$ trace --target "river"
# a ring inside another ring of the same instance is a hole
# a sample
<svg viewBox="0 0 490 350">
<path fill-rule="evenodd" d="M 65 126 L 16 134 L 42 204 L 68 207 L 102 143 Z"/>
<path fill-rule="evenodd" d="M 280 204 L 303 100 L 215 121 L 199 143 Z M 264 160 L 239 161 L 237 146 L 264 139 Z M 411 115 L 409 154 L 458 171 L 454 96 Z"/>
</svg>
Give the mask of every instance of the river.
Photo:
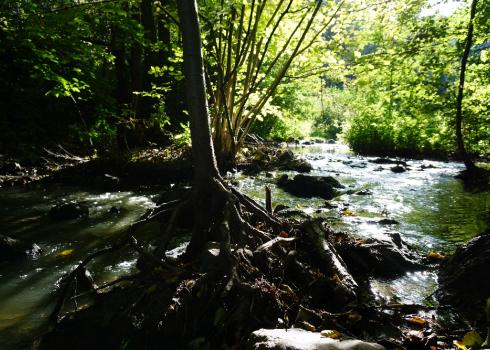
<svg viewBox="0 0 490 350">
<path fill-rule="evenodd" d="M 468 193 L 454 177 L 463 167 L 460 163 L 421 160 L 407 160 L 408 172 L 394 173 L 389 169 L 394 165 L 370 163 L 375 158 L 354 156 L 346 146 L 335 144 L 318 144 L 292 148 L 296 154 L 307 159 L 313 166 L 312 175 L 332 175 L 346 187 L 342 194 L 325 204 L 325 200 L 296 198 L 277 188 L 274 181 L 285 172 L 273 172 L 252 177 L 236 174 L 232 176 L 239 189 L 260 201 L 264 201 L 264 186 L 272 187 L 273 205 L 283 204 L 305 212 L 310 215 L 323 217 L 338 230 L 347 230 L 360 237 L 387 238 L 389 233 L 398 232 L 404 240 L 423 254 L 433 251 L 450 252 L 459 244 L 468 240 L 484 230 L 488 222 L 490 209 L 490 193 Z M 88 253 L 109 243 L 144 212 L 155 205 L 154 200 L 159 194 L 150 192 L 89 192 L 63 186 L 33 186 L 29 188 L 2 189 L 0 193 L 0 233 L 38 244 L 42 250 L 41 256 L 20 261 L 0 264 L 0 350 L 22 348 L 22 341 L 30 339 L 44 322 L 52 309 L 54 293 L 61 277 Z M 431 272 L 414 272 L 393 280 L 371 280 L 371 287 L 376 296 L 383 302 L 424 303 L 437 286 L 437 276 Z M 91 268 L 97 284 L 112 280 L 135 269 L 136 256 L 122 252 Z M 85 202 L 90 208 L 89 218 L 64 222 L 53 222 L 46 214 L 52 206 L 60 202 L 73 200 Z M 399 224 L 385 226 L 377 223 L 382 218 L 395 219 Z M 110 213 L 110 207 L 119 207 L 120 213 Z"/>
</svg>

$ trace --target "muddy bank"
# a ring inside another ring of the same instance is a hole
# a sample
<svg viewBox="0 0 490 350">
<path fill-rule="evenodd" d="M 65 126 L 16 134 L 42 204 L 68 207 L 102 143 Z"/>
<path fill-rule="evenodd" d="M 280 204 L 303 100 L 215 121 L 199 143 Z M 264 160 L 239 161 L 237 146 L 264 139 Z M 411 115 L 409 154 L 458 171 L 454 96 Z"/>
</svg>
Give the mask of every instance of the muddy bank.
<svg viewBox="0 0 490 350">
<path fill-rule="evenodd" d="M 38 156 L 33 160 L 26 160 L 11 158 L 0 158 L 0 187 L 22 186 L 37 183 L 58 183 L 105 191 L 126 190 L 152 188 L 167 188 L 170 183 L 191 181 L 193 174 L 193 167 L 189 149 L 170 147 L 168 148 L 147 148 L 125 153 L 116 153 L 108 154 L 92 159 L 88 157 L 80 157 L 64 153 L 55 153 Z M 247 174 L 257 174 L 264 171 L 281 170 L 293 170 L 301 172 L 309 172 L 313 168 L 306 160 L 299 158 L 291 151 L 285 148 L 279 143 L 269 143 L 265 144 L 249 144 L 238 156 L 235 170 L 242 171 Z"/>
</svg>

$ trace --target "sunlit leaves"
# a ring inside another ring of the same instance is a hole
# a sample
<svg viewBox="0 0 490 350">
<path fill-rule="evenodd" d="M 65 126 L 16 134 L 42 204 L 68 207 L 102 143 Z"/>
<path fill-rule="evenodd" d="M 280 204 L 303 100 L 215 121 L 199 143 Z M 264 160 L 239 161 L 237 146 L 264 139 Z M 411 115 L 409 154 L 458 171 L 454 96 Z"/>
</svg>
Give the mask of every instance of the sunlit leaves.
<svg viewBox="0 0 490 350">
<path fill-rule="evenodd" d="M 467 11 L 464 6 L 452 18 L 436 17 L 419 17 L 419 11 L 423 1 L 416 2 L 392 1 L 384 4 L 366 0 L 352 4 L 333 30 L 325 44 L 329 49 L 324 61 L 331 70 L 327 72 L 328 76 L 343 79 L 345 92 L 353 93 L 356 97 L 351 105 L 346 107 L 349 124 L 345 136 L 357 151 L 390 152 L 406 154 L 452 152 L 454 148 L 453 121 L 458 72 L 467 23 Z M 490 153 L 486 140 L 490 139 L 488 121 L 490 95 L 488 89 L 489 70 L 486 49 L 477 50 L 480 46 L 475 45 L 468 69 L 465 101 L 467 141 L 473 152 Z M 488 28 L 481 25 L 476 28 L 476 43 L 483 46 Z M 378 129 L 366 131 L 366 126 Z M 333 52 L 337 58 L 331 58 Z M 340 58 L 344 60 L 342 68 Z"/>
</svg>

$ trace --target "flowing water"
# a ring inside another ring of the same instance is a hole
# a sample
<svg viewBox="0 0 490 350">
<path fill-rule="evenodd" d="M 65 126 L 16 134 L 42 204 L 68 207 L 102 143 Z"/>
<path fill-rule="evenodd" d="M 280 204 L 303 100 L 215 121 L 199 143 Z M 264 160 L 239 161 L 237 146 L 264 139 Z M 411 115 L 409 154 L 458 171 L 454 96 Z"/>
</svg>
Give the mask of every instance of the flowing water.
<svg viewBox="0 0 490 350">
<path fill-rule="evenodd" d="M 389 239 L 389 233 L 399 232 L 404 241 L 424 255 L 435 250 L 447 254 L 454 250 L 457 244 L 465 242 L 484 230 L 487 226 L 490 218 L 490 193 L 469 193 L 464 190 L 460 181 L 453 177 L 465 167 L 460 163 L 421 160 L 407 160 L 408 171 L 396 174 L 389 169 L 396 164 L 378 164 L 370 162 L 376 157 L 362 157 L 354 155 L 347 146 L 336 144 L 318 144 L 311 146 L 293 148 L 295 153 L 307 159 L 314 168 L 310 175 L 331 175 L 346 187 L 340 191 L 344 193 L 328 202 L 319 198 L 303 198 L 293 197 L 275 186 L 276 179 L 285 172 L 275 172 L 254 177 L 239 177 L 239 188 L 265 204 L 265 185 L 272 189 L 273 205 L 282 204 L 302 211 L 312 216 L 325 218 L 334 228 L 351 232 L 361 238 Z M 437 286 L 437 278 L 434 272 L 412 272 L 393 280 L 371 280 L 371 287 L 377 298 L 384 302 L 425 303 Z M 396 220 L 399 224 L 391 225 L 380 225 L 378 221 L 386 218 Z M 296 172 L 286 172 L 291 178 Z"/>
<path fill-rule="evenodd" d="M 0 192 L 0 233 L 29 242 L 36 242 L 43 252 L 37 257 L 23 259 L 19 261 L 0 263 L 0 350 L 20 347 L 19 340 L 28 339 L 45 322 L 53 307 L 54 293 L 62 276 L 71 269 L 89 253 L 109 244 L 147 209 L 155 205 L 152 199 L 154 194 L 137 194 L 130 192 L 100 193 L 85 192 L 75 188 L 42 187 L 33 189 L 5 189 Z M 129 274 L 134 268 L 136 257 L 126 253 L 111 257 L 110 266 L 93 270 L 96 282 L 112 280 L 123 274 Z M 56 204 L 71 201 L 82 201 L 91 208 L 89 218 L 57 222 L 50 219 L 47 214 L 50 208 Z M 120 213 L 110 213 L 112 207 L 120 208 Z"/>
<path fill-rule="evenodd" d="M 381 165 L 368 162 L 373 158 L 355 156 L 343 145 L 318 144 L 311 146 L 293 148 L 294 152 L 310 161 L 314 168 L 312 175 L 332 175 L 346 186 L 341 195 L 330 201 L 327 208 L 324 200 L 313 198 L 308 199 L 292 197 L 276 187 L 275 182 L 283 172 L 274 172 L 253 177 L 234 175 L 238 188 L 260 201 L 264 201 L 264 188 L 267 184 L 273 190 L 273 205 L 284 204 L 314 216 L 321 216 L 337 229 L 348 230 L 361 237 L 387 238 L 389 232 L 399 232 L 404 240 L 422 253 L 433 251 L 451 252 L 456 245 L 473 237 L 486 227 L 490 205 L 490 193 L 471 194 L 464 191 L 460 182 L 453 177 L 463 168 L 459 163 L 411 160 L 407 162 L 410 170 L 397 175 L 389 169 L 394 165 Z M 85 192 L 75 188 L 57 187 L 40 187 L 25 189 L 5 189 L 0 191 L 0 233 L 39 244 L 43 253 L 38 257 L 0 264 L 0 350 L 20 348 L 19 341 L 30 338 L 45 321 L 53 306 L 54 293 L 61 277 L 89 253 L 110 243 L 132 222 L 154 204 L 155 193 L 114 192 L 110 193 Z M 414 272 L 393 280 L 371 280 L 371 288 L 380 300 L 420 303 L 437 287 L 436 275 L 431 272 Z M 136 257 L 122 251 L 102 263 L 91 267 L 96 282 L 109 281 L 134 270 Z M 46 214 L 52 206 L 58 203 L 72 200 L 85 202 L 90 208 L 89 218 L 55 223 Z M 383 218 L 395 219 L 400 224 L 384 226 L 376 222 Z M 120 213 L 116 214 L 110 212 L 111 207 L 121 208 Z M 368 195 L 358 194 L 361 190 Z"/>
</svg>

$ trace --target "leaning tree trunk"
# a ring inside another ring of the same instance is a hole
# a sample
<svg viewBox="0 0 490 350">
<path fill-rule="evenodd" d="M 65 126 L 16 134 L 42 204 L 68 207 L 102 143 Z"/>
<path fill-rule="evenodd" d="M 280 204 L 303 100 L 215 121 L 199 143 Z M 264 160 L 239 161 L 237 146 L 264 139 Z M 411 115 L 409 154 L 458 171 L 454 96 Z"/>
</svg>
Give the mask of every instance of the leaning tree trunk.
<svg viewBox="0 0 490 350">
<path fill-rule="evenodd" d="M 473 171 L 476 167 L 470 156 L 466 151 L 462 131 L 462 119 L 463 121 L 462 105 L 464 89 L 465 77 L 467 63 L 473 39 L 474 24 L 473 24 L 476 11 L 477 0 L 473 0 L 471 5 L 470 18 L 466 40 L 465 48 L 462 57 L 460 75 L 456 105 L 456 121 L 455 119 L 456 134 L 458 150 L 468 171 Z"/>
</svg>

